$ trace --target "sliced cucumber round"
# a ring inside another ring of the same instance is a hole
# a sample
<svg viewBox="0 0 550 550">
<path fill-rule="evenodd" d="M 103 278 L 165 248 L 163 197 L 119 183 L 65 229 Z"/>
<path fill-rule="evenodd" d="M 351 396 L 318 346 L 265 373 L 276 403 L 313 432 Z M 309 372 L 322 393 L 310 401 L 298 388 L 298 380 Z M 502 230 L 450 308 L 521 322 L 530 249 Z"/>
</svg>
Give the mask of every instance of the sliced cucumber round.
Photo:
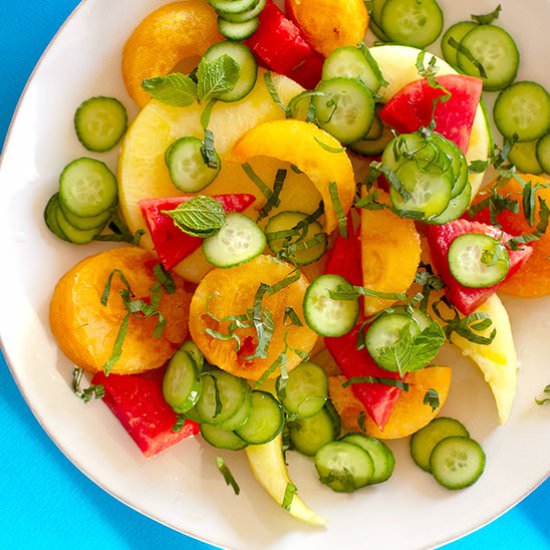
<svg viewBox="0 0 550 550">
<path fill-rule="evenodd" d="M 244 98 L 254 88 L 257 78 L 258 67 L 254 56 L 248 47 L 243 44 L 231 40 L 217 43 L 210 47 L 204 55 L 201 61 L 208 63 L 212 62 L 225 55 L 231 57 L 239 66 L 239 76 L 235 86 L 231 89 L 217 96 L 219 100 L 226 102 L 233 102 Z"/>
<path fill-rule="evenodd" d="M 512 140 L 516 135 L 519 142 L 536 140 L 545 134 L 550 129 L 550 96 L 543 86 L 537 83 L 528 81 L 522 81 L 511 85 L 500 93 L 494 105 L 494 120 L 498 129 L 505 138 Z"/>
<path fill-rule="evenodd" d="M 366 135 L 373 121 L 375 110 L 375 106 L 371 91 L 364 83 L 357 79 L 341 77 L 321 81 L 316 90 L 322 94 L 313 96 L 312 101 L 315 108 L 315 114 L 318 125 L 323 129 L 335 137 L 343 144 L 350 144 Z"/>
<path fill-rule="evenodd" d="M 226 430 L 216 425 L 204 423 L 200 425 L 200 431 L 202 436 L 205 441 L 214 447 L 229 450 L 240 450 L 246 447 L 247 443 L 238 436 L 235 432 Z"/>
<path fill-rule="evenodd" d="M 384 442 L 361 433 L 349 433 L 340 440 L 359 446 L 369 454 L 373 462 L 374 470 L 372 477 L 369 484 L 381 483 L 388 480 L 392 475 L 395 465 L 395 457 L 392 451 Z"/>
<path fill-rule="evenodd" d="M 413 434 L 410 440 L 410 450 L 411 456 L 416 464 L 422 469 L 431 473 L 430 457 L 435 446 L 442 440 L 448 437 L 455 436 L 469 437 L 469 433 L 465 426 L 456 419 L 445 417 L 438 417 L 432 421 L 422 429 Z"/>
<path fill-rule="evenodd" d="M 256 3 L 248 10 L 237 13 L 233 13 L 225 11 L 219 13 L 225 20 L 237 23 L 240 23 L 248 21 L 258 17 L 261 12 L 262 12 L 266 5 L 266 0 L 256 0 Z"/>
<path fill-rule="evenodd" d="M 262 391 L 254 390 L 251 397 L 252 401 L 252 406 L 250 414 L 246 423 L 240 428 L 236 430 L 236 434 L 248 443 L 257 445 L 267 443 L 276 437 L 282 430 L 284 423 L 284 416 L 281 404 L 270 394 Z"/>
<path fill-rule="evenodd" d="M 203 189 L 213 182 L 220 170 L 221 166 L 221 160 L 216 152 L 217 161 L 217 168 L 212 168 L 207 164 L 202 153 L 203 142 L 199 139 L 195 137 L 185 137 L 179 139 L 170 145 L 165 153 L 165 161 L 173 184 L 181 191 L 188 193 L 194 193 Z"/>
<path fill-rule="evenodd" d="M 505 246 L 497 240 L 487 235 L 481 234 L 464 234 L 454 239 L 448 251 L 448 260 L 451 273 L 456 280 L 464 286 L 471 288 L 484 288 L 493 286 L 504 279 L 510 270 L 510 261 L 509 254 Z"/>
<path fill-rule="evenodd" d="M 467 437 L 449 437 L 439 442 L 432 451 L 430 458 L 430 465 L 431 471 L 434 477 L 439 484 L 448 489 L 453 490 L 462 489 L 472 485 L 479 479 L 484 470 L 486 459 L 484 451 L 476 441 Z"/>
<path fill-rule="evenodd" d="M 60 209 L 58 198 L 58 193 L 56 193 L 50 197 L 44 211 L 44 220 L 47 226 L 51 232 L 59 238 L 65 241 L 70 241 L 67 237 L 63 232 L 60 227 L 57 220 L 57 210 Z"/>
<path fill-rule="evenodd" d="M 484 90 L 494 91 L 503 89 L 510 85 L 515 79 L 519 65 L 519 52 L 514 41 L 506 31 L 498 26 L 491 24 L 487 25 L 477 25 L 464 35 L 460 44 L 483 68 L 487 76 L 483 78 L 478 67 L 464 51 L 458 51 L 457 62 L 460 69 L 468 75 L 482 78 Z"/>
<path fill-rule="evenodd" d="M 320 448 L 330 442 L 335 440 L 339 436 L 340 425 L 335 423 L 332 415 L 323 407 L 315 414 L 307 418 L 296 419 L 288 423 L 289 438 L 293 449 L 307 456 L 314 456 Z"/>
<path fill-rule="evenodd" d="M 453 39 L 459 44 L 467 33 L 479 25 L 473 21 L 460 21 L 447 29 L 441 40 L 441 46 L 443 57 L 453 68 L 458 69 L 458 49 L 455 47 L 450 45 L 450 40 Z"/>
<path fill-rule="evenodd" d="M 368 59 L 360 48 L 353 46 L 344 46 L 335 49 L 324 61 L 322 73 L 322 79 L 327 80 L 340 77 L 351 78 L 358 78 L 370 89 L 373 94 L 377 92 L 381 85 L 379 74 L 379 69 L 370 65 L 376 61 Z"/>
<path fill-rule="evenodd" d="M 324 371 L 319 365 L 308 361 L 300 364 L 288 374 L 286 381 L 279 376 L 276 385 L 278 397 L 286 411 L 292 416 L 298 418 L 308 418 L 318 413 L 324 406 L 328 398 L 328 380 Z"/>
<path fill-rule="evenodd" d="M 545 173 L 550 174 L 550 133 L 546 134 L 537 141 L 536 150 L 537 159 Z"/>
<path fill-rule="evenodd" d="M 202 250 L 208 262 L 217 267 L 224 268 L 233 267 L 248 262 L 261 254 L 266 246 L 266 238 L 264 233 L 254 221 L 245 215 L 237 213 L 231 213 L 226 215 L 225 223 L 215 235 L 204 240 L 202 244 Z"/>
<path fill-rule="evenodd" d="M 164 399 L 172 408 L 176 412 L 180 414 L 184 414 L 198 403 L 201 391 L 202 382 L 195 362 L 189 354 L 180 348 L 174 355 L 170 361 L 164 375 L 162 389 Z"/>
<path fill-rule="evenodd" d="M 521 172 L 532 174 L 540 174 L 544 171 L 538 160 L 537 153 L 537 145 L 539 140 L 535 140 L 531 141 L 514 143 L 510 150 L 508 157 L 509 161 Z"/>
<path fill-rule="evenodd" d="M 337 492 L 352 492 L 369 484 L 374 472 L 374 465 L 369 453 L 360 447 L 351 443 L 342 441 L 334 441 L 328 443 L 319 449 L 315 456 L 315 465 L 321 482 Z"/>
<path fill-rule="evenodd" d="M 271 250 L 277 255 L 286 250 L 291 252 L 286 254 L 291 261 L 297 265 L 308 265 L 318 260 L 326 252 L 327 244 L 327 237 L 321 225 L 315 221 L 308 224 L 302 229 L 296 229 L 309 215 L 301 212 L 284 211 L 270 218 L 265 228 L 267 242 Z"/>
<path fill-rule="evenodd" d="M 87 244 L 93 241 L 98 234 L 100 233 L 101 229 L 93 229 L 83 230 L 76 227 L 71 224 L 64 215 L 63 210 L 59 205 L 55 211 L 57 224 L 60 230 L 71 243 L 76 244 Z"/>
<path fill-rule="evenodd" d="M 115 98 L 99 96 L 91 98 L 83 102 L 76 111 L 74 119 L 75 130 L 79 140 L 86 149 L 96 152 L 103 152 L 111 150 L 119 143 L 126 131 L 128 123 L 127 111 L 121 102 Z"/>
<path fill-rule="evenodd" d="M 308 288 L 305 295 L 303 305 L 304 315 L 307 325 L 320 335 L 328 337 L 337 337 L 349 333 L 355 325 L 359 312 L 359 302 L 357 298 L 349 300 L 340 300 L 331 298 L 330 291 L 346 291 L 351 289 L 351 284 L 339 275 L 325 274 L 316 278 Z"/>
<path fill-rule="evenodd" d="M 456 197 L 451 199 L 448 205 L 442 213 L 426 220 L 427 223 L 432 224 L 442 225 L 451 221 L 453 221 L 461 217 L 469 206 L 471 201 L 472 188 L 469 180 L 461 193 Z"/>
<path fill-rule="evenodd" d="M 443 30 L 443 13 L 436 0 L 386 0 L 381 11 L 380 26 L 390 40 L 397 43 L 422 49 L 434 42 Z"/>
<path fill-rule="evenodd" d="M 256 17 L 246 21 L 238 22 L 231 21 L 222 16 L 218 16 L 218 27 L 221 34 L 226 38 L 236 41 L 245 40 L 254 34 L 258 28 L 259 24 L 259 19 Z"/>
<path fill-rule="evenodd" d="M 117 182 L 115 176 L 105 163 L 91 158 L 83 157 L 71 162 L 65 167 L 60 176 L 59 200 L 64 210 L 68 211 L 78 217 L 95 217 L 112 208 L 117 203 Z"/>
<path fill-rule="evenodd" d="M 209 4 L 215 9 L 219 12 L 228 14 L 230 13 L 235 14 L 244 13 L 253 8 L 257 0 L 208 0 Z"/>
</svg>

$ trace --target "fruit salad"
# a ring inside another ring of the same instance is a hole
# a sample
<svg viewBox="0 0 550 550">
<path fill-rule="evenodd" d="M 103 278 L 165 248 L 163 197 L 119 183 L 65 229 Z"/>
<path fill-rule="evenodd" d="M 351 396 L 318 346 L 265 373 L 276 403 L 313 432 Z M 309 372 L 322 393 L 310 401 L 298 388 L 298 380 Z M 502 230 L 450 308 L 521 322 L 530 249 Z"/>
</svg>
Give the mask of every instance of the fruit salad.
<svg viewBox="0 0 550 550">
<path fill-rule="evenodd" d="M 76 137 L 89 153 L 67 164 L 44 211 L 45 224 L 66 246 L 105 241 L 105 250 L 78 263 L 59 280 L 50 303 L 50 326 L 62 352 L 74 363 L 73 390 L 83 400 L 102 399 L 149 460 L 192 436 L 208 445 L 245 454 L 258 483 L 293 517 L 319 527 L 327 523 L 300 498 L 286 467 L 286 453 L 296 451 L 310 458 L 321 483 L 336 492 L 351 492 L 391 481 L 395 460 L 390 440 L 410 438 L 411 460 L 449 490 L 466 489 L 480 478 L 487 462 L 483 449 L 460 420 L 439 415 L 452 385 L 453 365 L 440 365 L 437 355 L 448 342 L 477 364 L 491 389 L 502 425 L 514 414 L 518 361 L 508 315 L 498 293 L 536 298 L 550 292 L 547 199 L 550 177 L 550 94 L 537 82 L 516 81 L 520 53 L 509 31 L 498 25 L 499 8 L 444 28 L 443 12 L 436 0 L 309 0 L 287 0 L 284 9 L 270 0 L 189 0 L 168 4 L 148 14 L 128 38 L 122 54 L 122 73 L 127 90 L 141 111 L 129 125 L 125 106 L 116 98 L 97 96 L 84 100 L 74 116 Z M 117 175 L 95 154 L 120 147 Z M 240 488 L 221 456 L 216 463 L 226 482 L 238 493 Z M 484 91 L 499 91 L 492 115 L 484 104 Z M 444 60 L 427 51 L 440 37 Z M 491 118 L 502 138 L 493 139 Z"/>
</svg>

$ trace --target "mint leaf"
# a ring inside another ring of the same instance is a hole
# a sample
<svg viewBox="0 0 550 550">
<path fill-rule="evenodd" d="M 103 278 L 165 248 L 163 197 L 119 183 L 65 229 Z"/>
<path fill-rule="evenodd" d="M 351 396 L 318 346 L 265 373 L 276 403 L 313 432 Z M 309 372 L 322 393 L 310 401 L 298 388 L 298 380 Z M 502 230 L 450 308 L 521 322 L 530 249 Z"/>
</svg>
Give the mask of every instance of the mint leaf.
<svg viewBox="0 0 550 550">
<path fill-rule="evenodd" d="M 434 411 L 440 406 L 440 401 L 438 392 L 431 388 L 426 391 L 423 401 L 423 404 L 430 406 L 431 410 Z"/>
<path fill-rule="evenodd" d="M 477 23 L 483 25 L 488 25 L 497 19 L 498 19 L 499 15 L 502 10 L 502 6 L 499 4 L 495 10 L 486 14 L 477 15 L 471 14 L 471 19 Z"/>
<path fill-rule="evenodd" d="M 198 80 L 198 86 L 197 91 L 200 101 L 219 98 L 223 94 L 233 89 L 238 81 L 240 70 L 240 66 L 233 58 L 228 55 L 223 55 L 213 61 L 208 61 L 203 57 L 199 65 L 197 74 Z"/>
<path fill-rule="evenodd" d="M 176 209 L 169 211 L 162 211 L 162 213 L 169 215 L 173 220 L 175 225 L 184 232 L 192 236 L 203 238 L 209 237 L 217 233 L 225 223 L 225 213 L 223 207 L 220 202 L 210 197 L 199 195 L 186 202 L 179 205 Z"/>
<path fill-rule="evenodd" d="M 225 483 L 229 486 L 231 486 L 235 494 L 235 495 L 239 495 L 240 491 L 240 487 L 239 486 L 225 462 L 223 458 L 218 456 L 216 459 L 216 464 L 218 469 L 224 478 Z"/>
<path fill-rule="evenodd" d="M 297 492 L 296 486 L 292 483 L 288 481 L 286 487 L 282 504 L 282 508 L 288 511 L 290 509 L 294 496 Z"/>
<path fill-rule="evenodd" d="M 181 73 L 173 73 L 166 76 L 153 78 L 144 80 L 141 85 L 143 89 L 149 93 L 153 98 L 170 105 L 181 107 L 191 105 L 197 97 L 197 86 L 191 78 Z"/>
<path fill-rule="evenodd" d="M 93 399 L 98 399 L 103 398 L 105 394 L 105 390 L 103 385 L 90 385 L 84 389 L 81 388 L 81 384 L 84 373 L 84 370 L 80 368 L 74 368 L 72 375 L 72 388 L 75 395 L 87 403 Z"/>
</svg>

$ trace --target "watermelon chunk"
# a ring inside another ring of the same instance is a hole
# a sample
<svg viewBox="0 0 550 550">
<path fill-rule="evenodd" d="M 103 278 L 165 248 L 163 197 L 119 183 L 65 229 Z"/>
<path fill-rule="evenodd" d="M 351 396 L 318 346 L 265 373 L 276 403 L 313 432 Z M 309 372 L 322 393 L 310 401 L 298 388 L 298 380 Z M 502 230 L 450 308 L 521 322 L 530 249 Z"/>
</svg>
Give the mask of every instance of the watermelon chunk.
<svg viewBox="0 0 550 550">
<path fill-rule="evenodd" d="M 286 16 L 272 1 L 268 0 L 266 5 L 259 17 L 259 25 L 256 31 L 245 43 L 252 51 L 260 64 L 276 72 L 291 78 L 307 88 L 314 88 L 321 78 L 322 66 L 324 59 L 321 55 L 314 51 L 304 38 L 298 26 Z"/>
<path fill-rule="evenodd" d="M 152 199 L 144 199 L 139 202 L 142 213 L 152 238 L 155 249 L 163 266 L 168 271 L 201 246 L 202 242 L 201 238 L 190 236 L 179 229 L 174 223 L 171 217 L 161 212 L 165 210 L 172 210 L 181 204 L 190 200 L 195 195 L 186 195 L 177 197 Z M 222 204 L 226 212 L 241 212 L 247 209 L 256 199 L 252 194 L 228 194 L 226 195 L 217 195 L 212 197 Z"/>
<path fill-rule="evenodd" d="M 497 290 L 499 286 L 521 268 L 531 255 L 532 249 L 526 246 L 518 250 L 512 250 L 507 247 L 510 259 L 510 269 L 505 279 L 499 283 L 490 287 L 480 288 L 472 288 L 461 285 L 451 274 L 448 261 L 448 251 L 451 244 L 459 235 L 475 233 L 488 235 L 504 244 L 513 237 L 501 229 L 491 225 L 461 219 L 442 225 L 431 225 L 427 227 L 427 237 L 430 248 L 432 262 L 434 267 L 445 284 L 446 295 L 456 308 L 464 315 L 469 315 L 490 297 Z"/>
<path fill-rule="evenodd" d="M 362 321 L 361 319 L 354 329 L 349 333 L 343 336 L 335 338 L 324 338 L 327 348 L 346 377 L 368 376 L 390 378 L 398 378 L 398 374 L 386 371 L 378 367 L 366 349 L 357 350 L 357 342 Z M 352 225 L 348 218 L 348 238 L 337 237 L 327 264 L 326 273 L 337 274 L 343 276 L 353 285 L 362 285 L 361 244 L 359 237 L 354 233 Z M 399 388 L 377 383 L 361 383 L 351 385 L 355 397 L 365 406 L 366 411 L 382 431 L 390 417 L 401 391 Z"/>
<path fill-rule="evenodd" d="M 436 79 L 452 96 L 444 103 L 438 102 L 434 112 L 433 106 L 435 101 L 446 93 L 442 89 L 431 87 L 426 79 L 415 81 L 402 88 L 380 111 L 380 116 L 384 123 L 402 133 L 409 133 L 417 131 L 420 127 L 426 127 L 431 123 L 433 113 L 436 131 L 454 143 L 466 154 L 468 147 L 472 128 L 482 92 L 482 81 L 478 78 L 462 75 L 445 75 Z"/>
<path fill-rule="evenodd" d="M 184 439 L 197 433 L 199 429 L 197 424 L 188 420 L 180 431 L 176 432 L 172 430 L 177 420 L 177 415 L 165 401 L 162 392 L 162 381 L 164 373 L 164 368 L 137 375 L 118 375 L 112 374 L 107 376 L 102 372 L 96 373 L 92 380 L 93 384 L 103 385 L 105 389 L 104 402 L 118 419 L 146 457 L 154 456 Z"/>
</svg>

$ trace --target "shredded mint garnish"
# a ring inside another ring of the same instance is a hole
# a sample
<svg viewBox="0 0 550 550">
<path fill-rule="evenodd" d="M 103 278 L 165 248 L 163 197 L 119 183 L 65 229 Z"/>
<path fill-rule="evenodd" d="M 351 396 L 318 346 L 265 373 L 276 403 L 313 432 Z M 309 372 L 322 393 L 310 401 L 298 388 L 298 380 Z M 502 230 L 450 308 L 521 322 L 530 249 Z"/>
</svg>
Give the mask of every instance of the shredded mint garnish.
<svg viewBox="0 0 550 550">
<path fill-rule="evenodd" d="M 345 238 L 349 237 L 348 236 L 347 223 L 347 217 L 343 209 L 338 193 L 338 188 L 336 182 L 332 181 L 329 184 L 329 192 L 333 203 L 337 218 L 340 235 Z"/>
<path fill-rule="evenodd" d="M 316 137 L 314 135 L 314 139 L 318 145 L 326 151 L 330 153 L 337 154 L 344 152 L 346 150 L 342 147 L 334 147 L 324 143 Z"/>
<path fill-rule="evenodd" d="M 478 15 L 471 14 L 471 19 L 477 23 L 481 25 L 488 25 L 494 22 L 499 16 L 502 10 L 502 6 L 499 4 L 495 10 L 486 14 Z"/>
<path fill-rule="evenodd" d="M 398 379 L 392 378 L 368 376 L 359 376 L 357 377 L 351 377 L 342 383 L 342 387 L 347 387 L 351 385 L 368 383 L 369 384 L 380 384 L 389 386 L 396 387 L 404 391 L 409 391 L 409 384 Z"/>
<path fill-rule="evenodd" d="M 297 492 L 297 488 L 292 482 L 288 482 L 286 486 L 285 492 L 282 504 L 282 508 L 288 511 L 293 503 L 294 496 Z"/>
<path fill-rule="evenodd" d="M 540 399 L 536 398 L 535 400 L 536 404 L 540 406 L 543 405 L 550 404 L 550 385 L 547 385 L 544 389 L 543 391 L 545 395 L 546 396 Z"/>
<path fill-rule="evenodd" d="M 453 37 L 450 37 L 448 41 L 449 46 L 456 49 L 459 53 L 463 55 L 475 66 L 479 73 L 480 77 L 484 78 L 488 77 L 487 73 L 484 67 L 478 59 L 474 56 L 470 50 L 460 43 Z"/>
<path fill-rule="evenodd" d="M 274 84 L 273 79 L 272 72 L 268 71 L 264 73 L 264 80 L 269 93 L 274 103 L 280 107 L 287 116 L 288 110 L 282 101 Z"/>
<path fill-rule="evenodd" d="M 98 399 L 103 398 L 105 394 L 105 390 L 103 385 L 90 385 L 86 388 L 82 389 L 81 386 L 84 370 L 80 368 L 74 368 L 72 375 L 72 389 L 75 395 L 81 399 L 86 403 L 90 402 L 93 399 Z"/>
<path fill-rule="evenodd" d="M 236 496 L 240 494 L 240 488 L 234 477 L 225 462 L 223 458 L 218 456 L 216 460 L 217 467 L 221 474 L 222 474 L 225 481 L 226 485 L 231 486 Z"/>
<path fill-rule="evenodd" d="M 170 105 L 181 107 L 190 105 L 197 99 L 197 85 L 190 77 L 179 73 L 173 73 L 166 76 L 153 78 L 144 80 L 141 85 L 143 89 L 149 93 L 153 98 Z"/>
<path fill-rule="evenodd" d="M 366 296 L 391 300 L 405 300 L 408 296 L 403 293 L 389 293 L 372 290 L 361 286 L 344 286 L 340 285 L 334 290 L 329 291 L 330 298 L 334 300 L 344 300 L 342 301 L 354 300 L 361 296 Z"/>
<path fill-rule="evenodd" d="M 423 404 L 430 406 L 431 410 L 434 411 L 440 406 L 440 401 L 438 392 L 430 387 L 425 394 L 423 400 Z"/>
</svg>

